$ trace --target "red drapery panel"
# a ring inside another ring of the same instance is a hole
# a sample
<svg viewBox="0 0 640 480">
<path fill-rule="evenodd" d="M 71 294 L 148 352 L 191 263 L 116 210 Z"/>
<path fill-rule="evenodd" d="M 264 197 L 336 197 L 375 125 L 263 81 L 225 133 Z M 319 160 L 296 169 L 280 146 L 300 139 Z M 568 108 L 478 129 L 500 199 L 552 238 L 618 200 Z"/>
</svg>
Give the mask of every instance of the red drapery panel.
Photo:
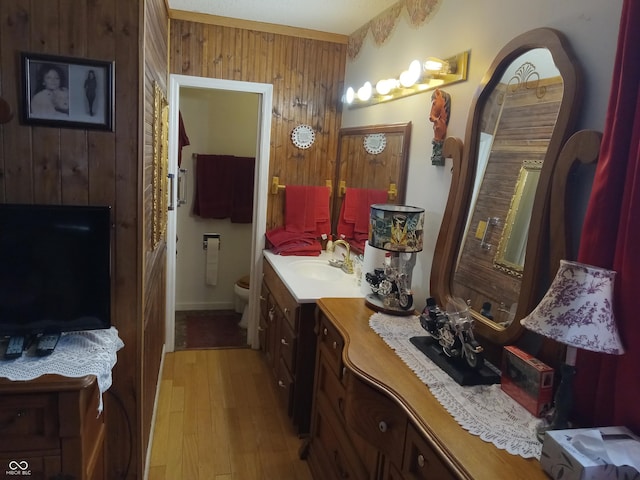
<svg viewBox="0 0 640 480">
<path fill-rule="evenodd" d="M 583 228 L 578 258 L 581 262 L 615 270 L 617 274 L 614 295 L 614 310 L 626 352 L 623 356 L 613 356 L 582 351 L 578 352 L 575 392 L 576 419 L 587 425 L 624 425 L 640 433 L 640 409 L 637 404 L 640 394 L 640 271 L 640 91 L 640 2 L 636 0 L 624 0 L 612 86 L 599 160 Z"/>
</svg>

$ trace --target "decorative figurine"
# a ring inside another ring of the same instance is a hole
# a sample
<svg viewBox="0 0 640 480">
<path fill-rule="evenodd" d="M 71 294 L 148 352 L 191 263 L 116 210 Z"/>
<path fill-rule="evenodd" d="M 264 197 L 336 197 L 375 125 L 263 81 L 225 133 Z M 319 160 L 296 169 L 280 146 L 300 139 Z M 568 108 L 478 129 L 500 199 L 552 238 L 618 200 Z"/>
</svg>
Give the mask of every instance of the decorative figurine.
<svg viewBox="0 0 640 480">
<path fill-rule="evenodd" d="M 428 297 L 426 306 L 419 318 L 421 326 L 436 340 L 442 348 L 443 353 L 450 358 L 464 359 L 470 368 L 480 370 L 484 364 L 483 349 L 475 339 L 473 333 L 474 318 L 469 314 L 467 303 L 460 299 L 454 299 L 449 303 L 446 314 L 437 305 L 435 299 Z"/>
<path fill-rule="evenodd" d="M 371 287 L 372 291 L 381 298 L 383 305 L 388 308 L 394 308 L 399 307 L 403 310 L 407 311 L 413 306 L 413 296 L 408 284 L 408 275 L 401 267 L 397 267 L 390 265 L 385 265 L 384 268 L 375 268 L 373 273 L 367 272 L 365 276 L 367 282 Z"/>
<path fill-rule="evenodd" d="M 451 101 L 451 95 L 437 88 L 433 93 L 431 98 L 432 102 L 431 108 L 429 116 L 429 121 L 433 123 L 434 136 L 432 142 L 432 165 L 443 166 L 445 162 L 442 151 L 449 121 Z"/>
</svg>

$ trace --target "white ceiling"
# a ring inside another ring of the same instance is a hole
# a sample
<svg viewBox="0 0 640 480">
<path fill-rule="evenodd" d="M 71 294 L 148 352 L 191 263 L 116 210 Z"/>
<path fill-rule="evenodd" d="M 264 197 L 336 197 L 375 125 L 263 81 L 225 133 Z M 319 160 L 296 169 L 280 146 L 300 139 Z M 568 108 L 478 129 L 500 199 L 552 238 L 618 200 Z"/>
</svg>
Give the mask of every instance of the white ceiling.
<svg viewBox="0 0 640 480">
<path fill-rule="evenodd" d="M 168 0 L 169 9 L 188 11 L 213 15 L 282 25 L 338 34 L 349 35 L 387 8 L 395 4 L 399 0 Z"/>
</svg>

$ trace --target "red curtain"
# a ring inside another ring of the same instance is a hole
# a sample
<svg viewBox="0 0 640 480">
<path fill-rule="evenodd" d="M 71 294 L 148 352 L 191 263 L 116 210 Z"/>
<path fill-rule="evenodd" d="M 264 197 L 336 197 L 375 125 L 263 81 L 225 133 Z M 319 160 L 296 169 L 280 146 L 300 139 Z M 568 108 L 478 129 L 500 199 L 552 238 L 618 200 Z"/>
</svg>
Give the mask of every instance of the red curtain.
<svg viewBox="0 0 640 480">
<path fill-rule="evenodd" d="M 614 295 L 614 311 L 626 353 L 620 356 L 593 353 L 580 350 L 578 354 L 576 380 L 574 384 L 575 415 L 578 422 L 588 426 L 625 425 L 640 434 L 640 409 L 637 402 L 640 397 L 640 156 L 640 91 L 640 2 L 636 0 L 625 0 L 623 5 L 613 79 L 598 165 L 583 227 L 578 260 L 585 263 L 615 270 L 617 274 Z"/>
</svg>

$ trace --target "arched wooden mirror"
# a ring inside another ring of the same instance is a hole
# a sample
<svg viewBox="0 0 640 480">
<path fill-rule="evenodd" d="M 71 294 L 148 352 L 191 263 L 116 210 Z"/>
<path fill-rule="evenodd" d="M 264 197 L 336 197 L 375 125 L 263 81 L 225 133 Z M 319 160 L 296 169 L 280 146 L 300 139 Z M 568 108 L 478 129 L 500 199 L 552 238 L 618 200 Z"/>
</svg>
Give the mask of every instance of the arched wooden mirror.
<svg viewBox="0 0 640 480">
<path fill-rule="evenodd" d="M 579 70 L 565 38 L 555 30 L 543 28 L 530 31 L 513 39 L 500 51 L 483 79 L 470 110 L 462 158 L 454 168 L 454 176 L 442 227 L 436 245 L 431 280 L 431 292 L 442 306 L 453 296 L 467 300 L 476 321 L 476 332 L 482 337 L 500 345 L 513 342 L 521 333 L 520 321 L 535 305 L 548 285 L 548 233 L 550 188 L 556 160 L 563 144 L 572 132 L 580 100 Z"/>
<path fill-rule="evenodd" d="M 335 191 L 332 212 L 333 225 L 332 232 L 336 233 L 338 218 L 344 197 L 345 189 L 350 188 L 384 190 L 388 192 L 387 202 L 393 204 L 400 204 L 405 202 L 407 176 L 408 154 L 411 130 L 411 122 L 343 128 L 339 131 L 338 142 L 338 157 L 336 169 Z M 354 250 L 358 253 L 358 249 L 354 244 Z"/>
</svg>

